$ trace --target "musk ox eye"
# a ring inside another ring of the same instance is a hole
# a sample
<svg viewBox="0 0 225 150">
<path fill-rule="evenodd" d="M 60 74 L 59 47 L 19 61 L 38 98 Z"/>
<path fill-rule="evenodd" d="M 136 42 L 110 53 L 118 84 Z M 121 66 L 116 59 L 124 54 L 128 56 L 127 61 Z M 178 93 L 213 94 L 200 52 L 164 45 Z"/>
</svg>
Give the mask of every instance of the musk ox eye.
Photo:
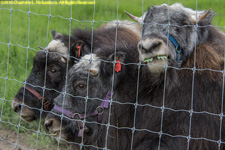
<svg viewBox="0 0 225 150">
<path fill-rule="evenodd" d="M 54 74 L 55 73 L 58 71 L 54 69 L 51 69 L 50 72 Z"/>
<path fill-rule="evenodd" d="M 84 90 L 86 87 L 86 85 L 81 83 L 77 85 L 77 88 L 81 90 Z"/>
<path fill-rule="evenodd" d="M 48 74 L 52 77 L 57 75 L 58 73 L 59 72 L 55 69 L 50 69 L 49 71 L 48 69 Z"/>
<path fill-rule="evenodd" d="M 53 64 L 54 65 L 49 65 L 47 69 L 49 70 L 47 72 L 50 77 L 54 77 L 58 75 L 59 75 L 60 71 L 59 67 Z"/>
</svg>

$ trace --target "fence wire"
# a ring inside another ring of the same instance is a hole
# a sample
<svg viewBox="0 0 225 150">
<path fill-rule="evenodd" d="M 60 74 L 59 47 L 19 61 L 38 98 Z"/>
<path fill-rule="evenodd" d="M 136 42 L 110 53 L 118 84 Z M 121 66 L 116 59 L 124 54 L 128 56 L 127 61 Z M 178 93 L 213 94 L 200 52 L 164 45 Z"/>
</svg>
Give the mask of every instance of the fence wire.
<svg viewBox="0 0 225 150">
<path fill-rule="evenodd" d="M 134 105 L 135 110 L 134 115 L 133 127 L 121 127 L 115 126 L 110 124 L 110 114 L 109 112 L 108 119 L 108 123 L 105 124 L 94 121 L 87 121 L 85 118 L 83 121 L 83 126 L 87 123 L 94 123 L 106 127 L 107 131 L 105 137 L 105 147 L 100 147 L 93 145 L 85 145 L 83 135 L 81 143 L 71 142 L 64 140 L 61 136 L 61 129 L 57 142 L 57 149 L 60 149 L 60 141 L 63 141 L 69 144 L 74 144 L 80 146 L 80 150 L 86 147 L 90 147 L 98 149 L 107 149 L 109 132 L 109 128 L 113 128 L 118 130 L 123 129 L 127 129 L 132 131 L 131 142 L 131 150 L 133 147 L 134 139 L 134 135 L 135 131 L 143 131 L 160 135 L 159 136 L 159 144 L 158 149 L 160 149 L 162 134 L 174 138 L 182 138 L 187 139 L 187 149 L 190 149 L 190 140 L 204 140 L 218 144 L 218 149 L 220 149 L 221 144 L 225 144 L 221 139 L 222 133 L 222 121 L 224 116 L 223 112 L 224 94 L 224 89 L 225 75 L 224 70 L 215 70 L 210 68 L 200 69 L 196 69 L 196 39 L 195 37 L 194 64 L 194 68 L 178 68 L 171 66 L 166 65 L 165 68 L 164 86 L 163 95 L 163 102 L 162 106 L 156 106 L 149 104 L 139 104 L 138 95 L 139 84 L 140 78 L 140 67 L 147 64 L 141 64 L 141 58 L 139 58 L 139 63 L 121 63 L 124 65 L 137 65 L 138 67 L 136 102 L 132 103 L 127 102 L 125 103 L 114 100 L 112 96 L 111 97 L 109 111 L 111 113 L 111 108 L 113 103 L 123 105 Z M 20 115 L 18 124 L 13 124 L 13 123 L 2 120 L 4 105 L 5 102 L 12 102 L 12 100 L 8 100 L 5 95 L 7 87 L 7 81 L 12 81 L 23 84 L 24 86 L 28 85 L 32 87 L 40 87 L 43 91 L 43 97 L 46 90 L 51 90 L 63 95 L 63 107 L 64 105 L 65 96 L 68 95 L 75 98 L 77 97 L 85 99 L 85 116 L 87 111 L 87 103 L 88 99 L 92 100 L 96 100 L 104 101 L 103 99 L 95 98 L 89 98 L 87 89 L 87 96 L 85 97 L 72 95 L 66 92 L 67 82 L 68 77 L 69 65 L 67 61 L 66 73 L 65 90 L 63 91 L 59 91 L 55 89 L 46 88 L 46 81 L 47 65 L 45 68 L 45 74 L 44 87 L 30 84 L 26 82 L 26 80 L 22 82 L 16 79 L 8 78 L 9 67 L 9 63 L 10 47 L 15 46 L 20 47 L 26 49 L 27 53 L 26 54 L 25 79 L 27 79 L 28 65 L 28 59 L 33 59 L 28 56 L 30 50 L 40 51 L 30 47 L 30 13 L 39 16 L 48 16 L 47 33 L 47 43 L 49 42 L 48 39 L 49 25 L 52 17 L 64 19 L 69 21 L 69 37 L 72 30 L 72 21 L 81 22 L 92 23 L 92 29 L 91 52 L 93 51 L 93 39 L 94 23 L 112 23 L 107 21 L 95 21 L 95 3 L 93 6 L 93 21 L 86 20 L 82 20 L 74 19 L 72 15 L 73 8 L 71 4 L 71 11 L 70 18 L 66 18 L 59 15 L 55 16 L 51 14 L 51 4 L 49 7 L 49 14 L 40 14 L 32 12 L 29 4 L 29 10 L 28 12 L 18 9 L 14 9 L 12 4 L 10 9 L 4 8 L 0 8 L 0 10 L 9 10 L 10 14 L 9 41 L 7 43 L 0 41 L 0 44 L 8 46 L 7 64 L 6 73 L 6 77 L 0 76 L 0 79 L 6 80 L 5 81 L 4 93 L 3 98 L 0 98 L 2 102 L 0 118 L 0 123 L 4 123 L 17 128 L 17 134 L 15 143 L 9 140 L 0 137 L 0 141 L 8 142 L 9 144 L 14 145 L 16 150 L 19 147 L 23 149 L 31 149 L 23 146 L 19 144 L 20 134 L 20 129 L 33 132 L 37 134 L 36 141 L 34 149 L 38 149 L 38 141 L 39 135 L 43 135 L 48 136 L 54 138 L 51 134 L 41 132 L 41 118 L 38 122 L 38 129 L 36 130 L 26 128 L 21 125 L 21 117 Z M 209 112 L 205 111 L 199 112 L 194 111 L 193 108 L 195 72 L 198 71 L 207 71 L 205 70 L 221 73 L 223 76 L 222 96 L 221 113 L 219 114 Z M 166 69 L 172 68 L 178 70 L 189 70 L 193 71 L 192 84 L 191 106 L 191 110 L 177 109 L 169 108 L 165 107 L 166 83 L 167 78 Z M 191 136 L 192 118 L 193 114 L 205 114 L 213 116 L 217 116 L 220 120 L 220 133 L 218 141 L 210 139 L 204 138 L 195 138 Z M 188 136 L 180 135 L 173 135 L 163 132 L 163 116 L 165 110 L 169 110 L 175 112 L 186 112 L 190 114 L 189 134 Z M 150 107 L 162 110 L 161 111 L 161 120 L 160 131 L 158 132 L 147 129 L 139 129 L 135 127 L 137 107 Z M 12 15 L 14 11 L 17 11 L 25 13 L 28 15 L 28 41 L 27 46 L 23 46 L 18 43 L 11 43 L 11 33 Z M 119 23 L 118 14 L 119 0 L 117 0 L 117 15 L 116 22 L 115 53 L 116 55 L 117 39 L 117 31 Z M 23 100 L 22 107 L 26 106 L 31 109 L 40 111 L 40 118 L 43 112 L 49 112 L 42 108 L 40 109 L 33 107 L 24 104 L 24 95 Z M 75 120 L 70 118 L 63 114 L 59 115 L 53 112 L 54 115 L 72 120 Z M 49 52 L 47 49 L 46 54 L 46 58 L 45 62 L 47 63 L 48 54 L 52 53 L 61 54 L 57 52 Z M 77 59 L 77 58 L 70 56 L 70 46 L 69 48 L 67 58 L 72 58 Z M 112 86 L 112 90 L 114 86 L 114 75 L 115 71 L 113 71 Z M 144 7 L 144 1 L 142 0 L 142 14 L 144 14 L 143 5 Z M 225 27 L 215 26 L 211 26 L 216 28 L 225 29 Z M 88 75 L 87 86 L 89 86 L 89 82 L 90 72 Z M 198 4 L 197 0 L 196 1 L 196 13 L 198 9 Z M 195 32 L 199 28 L 198 25 L 195 25 Z M 168 55 L 168 38 L 167 40 L 167 57 Z M 169 20 L 168 32 L 170 28 L 170 22 Z M 97 61 L 109 62 L 105 60 L 99 60 Z M 62 127 L 62 119 L 60 125 L 60 130 Z M 171 5 L 170 0 L 169 0 L 167 5 Z M 114 68 L 116 63 L 114 60 L 113 64 Z M 141 26 L 143 30 L 143 23 L 140 23 Z M 25 96 L 25 87 L 23 93 Z M 69 46 L 70 44 L 70 38 L 69 40 Z M 170 21 L 170 16 L 168 18 Z M 43 106 L 43 100 L 42 103 Z"/>
</svg>

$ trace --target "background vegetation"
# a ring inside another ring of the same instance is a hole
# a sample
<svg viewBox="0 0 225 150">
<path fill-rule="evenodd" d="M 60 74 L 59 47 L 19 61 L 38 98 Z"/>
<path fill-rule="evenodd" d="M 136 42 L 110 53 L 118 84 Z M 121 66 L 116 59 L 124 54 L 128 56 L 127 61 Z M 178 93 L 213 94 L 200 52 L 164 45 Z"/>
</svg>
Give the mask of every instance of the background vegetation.
<svg viewBox="0 0 225 150">
<path fill-rule="evenodd" d="M 217 13 L 213 20 L 213 25 L 220 27 L 221 29 L 225 29 L 225 14 L 224 10 L 225 4 L 225 0 L 146 0 L 96 0 L 95 8 L 94 5 L 45 5 L 0 5 L 0 57 L 1 55 L 0 64 L 0 123 L 6 128 L 10 128 L 14 132 L 18 132 L 18 138 L 20 133 L 26 133 L 27 136 L 25 142 L 27 142 L 31 147 L 39 149 L 55 149 L 50 146 L 56 144 L 55 140 L 42 134 L 38 135 L 38 140 L 37 137 L 38 128 L 41 133 L 46 133 L 42 126 L 43 122 L 40 122 L 41 126 L 39 128 L 39 120 L 29 124 L 22 121 L 19 116 L 14 113 L 11 108 L 11 102 L 14 96 L 22 85 L 21 82 L 23 82 L 28 76 L 33 64 L 33 59 L 38 49 L 36 45 L 45 47 L 52 39 L 50 30 L 55 29 L 60 33 L 64 33 L 69 34 L 73 28 L 91 28 L 92 24 L 91 21 L 95 20 L 94 28 L 96 28 L 108 21 L 119 19 L 120 20 L 129 19 L 124 12 L 125 10 L 140 17 L 144 11 L 146 11 L 148 7 L 164 3 L 168 4 L 172 4 L 177 2 L 181 3 L 185 6 L 194 9 L 205 10 L 210 8 Z M 76 20 L 72 20 L 71 25 L 69 18 L 72 18 Z M 28 17 L 29 11 L 31 12 L 30 17 Z M 7 46 L 10 42 L 11 46 Z M 10 8 L 13 11 L 10 13 Z M 30 49 L 27 49 L 28 45 Z"/>
</svg>

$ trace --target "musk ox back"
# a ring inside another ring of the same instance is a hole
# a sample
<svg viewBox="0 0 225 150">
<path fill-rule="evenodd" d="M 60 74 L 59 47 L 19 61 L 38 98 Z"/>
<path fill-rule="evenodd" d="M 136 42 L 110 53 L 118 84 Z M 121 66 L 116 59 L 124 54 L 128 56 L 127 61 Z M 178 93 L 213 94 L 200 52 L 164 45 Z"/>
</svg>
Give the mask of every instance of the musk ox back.
<svg viewBox="0 0 225 150">
<path fill-rule="evenodd" d="M 137 143 L 144 141 L 143 146 L 135 149 L 149 148 L 154 149 L 224 149 L 225 133 L 225 128 L 223 116 L 224 112 L 223 94 L 224 92 L 224 82 L 223 78 L 224 62 L 223 58 L 224 52 L 225 37 L 223 33 L 217 29 L 211 26 L 211 21 L 215 13 L 209 10 L 196 12 L 179 4 L 175 4 L 170 6 L 164 5 L 150 7 L 144 17 L 143 36 L 143 40 L 139 42 L 139 51 L 144 66 L 142 69 L 142 77 L 140 91 L 139 95 L 146 100 L 145 94 L 141 96 L 141 93 L 148 91 L 149 96 L 145 102 L 151 105 L 143 114 L 137 114 L 137 118 L 141 117 L 152 121 L 146 128 L 153 132 L 150 133 L 138 133 L 145 138 L 134 141 Z"/>
</svg>

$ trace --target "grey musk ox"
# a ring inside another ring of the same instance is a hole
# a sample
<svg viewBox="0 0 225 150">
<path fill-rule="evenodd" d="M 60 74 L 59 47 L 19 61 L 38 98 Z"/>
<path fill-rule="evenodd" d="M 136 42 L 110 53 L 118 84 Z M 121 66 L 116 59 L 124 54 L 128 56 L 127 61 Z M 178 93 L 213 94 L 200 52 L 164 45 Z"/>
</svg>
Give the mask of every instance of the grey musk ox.
<svg viewBox="0 0 225 150">
<path fill-rule="evenodd" d="M 180 149 L 178 150 L 189 149 L 193 150 L 200 149 L 205 149 L 209 150 L 216 149 L 224 149 L 225 136 L 224 107 L 223 97 L 224 91 L 223 85 L 224 83 L 223 78 L 224 62 L 223 58 L 225 45 L 225 37 L 223 33 L 210 24 L 215 14 L 212 10 L 202 11 L 196 11 L 184 7 L 180 4 L 176 4 L 169 6 L 164 4 L 159 6 L 153 6 L 147 10 L 144 16 L 140 18 L 127 13 L 131 18 L 141 23 L 143 17 L 143 27 L 142 39 L 138 45 L 139 52 L 142 62 L 145 66 L 142 69 L 141 81 L 146 85 L 139 89 L 140 94 L 147 90 L 149 91 L 148 103 L 152 106 L 145 110 L 142 115 L 136 114 L 137 121 L 142 118 L 152 121 L 146 126 L 152 133 L 142 132 L 136 133 L 145 138 L 136 140 L 135 143 L 139 143 L 143 142 L 143 147 L 136 149 L 165 149 L 169 150 Z"/>
<path fill-rule="evenodd" d="M 105 146 L 110 149 L 129 149 L 131 145 L 132 129 L 134 121 L 134 104 L 136 100 L 138 73 L 138 69 L 139 55 L 137 49 L 137 45 L 138 41 L 134 42 L 131 38 L 126 43 L 117 45 L 115 54 L 115 46 L 105 46 L 97 49 L 94 53 L 83 56 L 80 61 L 69 70 L 68 81 L 66 88 L 66 95 L 60 94 L 54 101 L 55 106 L 45 119 L 45 125 L 47 130 L 59 140 L 62 142 L 70 141 L 78 143 L 76 145 L 80 144 L 83 137 L 83 149 L 95 149 L 93 146 L 104 148 Z M 86 121 L 84 126 L 81 121 L 85 119 Z M 112 96 L 112 104 L 109 103 Z M 109 125 L 109 130 L 107 130 L 107 125 Z M 62 112 L 64 115 L 61 119 Z M 115 67 L 113 64 L 114 61 Z"/>
<path fill-rule="evenodd" d="M 12 105 L 13 110 L 21 116 L 23 120 L 29 122 L 40 118 L 40 112 L 44 118 L 48 111 L 52 109 L 53 105 L 52 99 L 56 97 L 61 92 L 62 88 L 65 83 L 67 70 L 82 56 L 89 53 L 93 50 L 99 47 L 106 45 L 115 45 L 116 33 L 118 41 L 117 44 L 122 44 L 128 39 L 134 42 L 140 39 L 140 33 L 141 29 L 137 24 L 127 21 L 118 21 L 118 29 L 117 29 L 116 21 L 113 21 L 104 25 L 93 32 L 93 42 L 92 39 L 92 30 L 87 30 L 75 29 L 73 32 L 71 38 L 67 35 L 61 35 L 55 31 L 52 31 L 53 39 L 46 48 L 42 48 L 42 51 L 37 52 L 36 56 L 35 56 L 32 70 L 29 76 L 26 80 L 26 85 L 20 88 L 18 92 L 15 96 Z M 70 54 L 69 61 L 67 58 L 70 47 Z M 48 49 L 48 55 L 45 54 Z M 40 109 L 43 108 L 43 111 Z"/>
</svg>

